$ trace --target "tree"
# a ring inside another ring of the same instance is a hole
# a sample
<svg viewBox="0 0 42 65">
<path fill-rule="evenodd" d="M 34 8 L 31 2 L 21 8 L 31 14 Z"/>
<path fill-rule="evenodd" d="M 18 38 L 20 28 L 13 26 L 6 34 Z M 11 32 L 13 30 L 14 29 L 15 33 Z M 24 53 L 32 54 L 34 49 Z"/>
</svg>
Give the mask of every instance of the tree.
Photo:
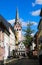
<svg viewBox="0 0 42 65">
<path fill-rule="evenodd" d="M 24 34 L 25 40 L 23 42 L 24 44 L 30 46 L 31 44 L 32 38 L 31 34 L 35 31 L 33 30 L 32 30 L 31 26 L 34 24 L 29 23 L 28 25 L 27 23 L 27 27 L 25 31 L 24 29 L 25 33 L 25 36 Z"/>
</svg>

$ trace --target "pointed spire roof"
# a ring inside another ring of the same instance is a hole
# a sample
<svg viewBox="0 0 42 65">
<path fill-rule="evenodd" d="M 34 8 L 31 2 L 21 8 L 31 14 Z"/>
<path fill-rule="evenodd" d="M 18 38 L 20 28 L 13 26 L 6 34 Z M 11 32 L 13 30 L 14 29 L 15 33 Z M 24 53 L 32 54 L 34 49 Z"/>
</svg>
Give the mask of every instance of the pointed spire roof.
<svg viewBox="0 0 42 65">
<path fill-rule="evenodd" d="M 18 23 L 20 24 L 20 20 L 18 11 L 18 7 L 16 10 L 16 16 L 14 26 L 17 22 Z"/>
<path fill-rule="evenodd" d="M 19 18 L 18 7 L 16 10 L 16 20 L 20 19 Z"/>
</svg>

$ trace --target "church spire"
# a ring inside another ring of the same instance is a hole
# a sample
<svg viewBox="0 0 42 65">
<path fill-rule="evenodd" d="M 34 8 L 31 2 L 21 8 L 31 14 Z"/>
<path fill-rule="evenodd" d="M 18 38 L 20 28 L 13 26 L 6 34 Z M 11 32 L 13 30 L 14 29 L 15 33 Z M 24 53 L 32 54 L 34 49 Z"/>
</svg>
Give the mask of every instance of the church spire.
<svg viewBox="0 0 42 65">
<path fill-rule="evenodd" d="M 19 23 L 20 25 L 20 20 L 18 11 L 18 7 L 16 10 L 16 14 L 15 23 L 13 24 L 15 24 Z"/>
<path fill-rule="evenodd" d="M 18 7 L 16 10 L 16 20 L 20 19 L 19 18 Z"/>
</svg>

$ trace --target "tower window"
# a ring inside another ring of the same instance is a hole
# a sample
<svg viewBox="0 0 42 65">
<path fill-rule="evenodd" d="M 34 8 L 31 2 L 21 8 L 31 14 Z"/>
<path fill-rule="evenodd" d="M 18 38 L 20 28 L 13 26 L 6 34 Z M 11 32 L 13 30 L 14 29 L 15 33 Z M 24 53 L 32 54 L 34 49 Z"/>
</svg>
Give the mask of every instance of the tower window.
<svg viewBox="0 0 42 65">
<path fill-rule="evenodd" d="M 18 32 L 18 29 L 17 30 Z"/>
<path fill-rule="evenodd" d="M 19 31 L 21 30 L 20 28 Z"/>
</svg>

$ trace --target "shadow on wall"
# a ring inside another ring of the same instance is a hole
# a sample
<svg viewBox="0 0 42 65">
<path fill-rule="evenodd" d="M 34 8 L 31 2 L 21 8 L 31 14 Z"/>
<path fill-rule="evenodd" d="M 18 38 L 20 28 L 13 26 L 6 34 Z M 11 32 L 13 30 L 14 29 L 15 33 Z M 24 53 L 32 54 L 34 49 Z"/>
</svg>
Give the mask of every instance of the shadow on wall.
<svg viewBox="0 0 42 65">
<path fill-rule="evenodd" d="M 12 58 L 15 57 L 15 50 L 13 50 L 10 52 L 10 56 L 9 54 L 8 58 Z"/>
</svg>

